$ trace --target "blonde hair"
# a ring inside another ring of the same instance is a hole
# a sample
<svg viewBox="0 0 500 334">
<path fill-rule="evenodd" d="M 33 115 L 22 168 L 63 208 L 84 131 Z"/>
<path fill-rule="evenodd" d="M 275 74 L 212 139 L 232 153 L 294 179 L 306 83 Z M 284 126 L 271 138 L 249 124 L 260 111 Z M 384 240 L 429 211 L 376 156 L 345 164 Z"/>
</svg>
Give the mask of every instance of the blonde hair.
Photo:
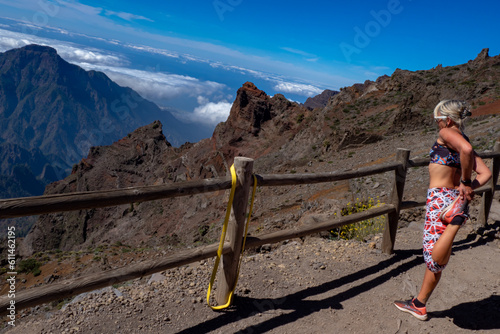
<svg viewBox="0 0 500 334">
<path fill-rule="evenodd" d="M 434 110 L 434 117 L 442 115 L 447 117 L 451 119 L 455 124 L 457 124 L 460 130 L 464 130 L 465 125 L 464 121 L 466 117 L 471 116 L 470 106 L 467 102 L 458 100 L 443 100 L 437 104 Z"/>
</svg>

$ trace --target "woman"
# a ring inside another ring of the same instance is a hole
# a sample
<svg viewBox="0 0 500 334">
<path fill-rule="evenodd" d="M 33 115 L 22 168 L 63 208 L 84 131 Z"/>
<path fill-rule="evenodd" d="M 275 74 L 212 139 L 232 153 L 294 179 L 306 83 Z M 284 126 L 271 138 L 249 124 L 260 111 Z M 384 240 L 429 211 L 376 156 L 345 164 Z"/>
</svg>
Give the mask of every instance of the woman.
<svg viewBox="0 0 500 334">
<path fill-rule="evenodd" d="M 412 315 L 421 320 L 427 320 L 426 304 L 431 294 L 440 280 L 442 271 L 448 263 L 451 254 L 453 241 L 459 229 L 468 217 L 468 201 L 472 200 L 475 189 L 485 184 L 491 178 L 491 172 L 480 157 L 474 152 L 468 138 L 463 132 L 465 118 L 471 115 L 468 105 L 464 102 L 456 100 L 446 100 L 441 102 L 434 108 L 434 118 L 439 128 L 439 135 L 430 152 L 431 161 L 429 165 L 430 183 L 428 191 L 426 209 L 426 217 L 423 240 L 423 251 L 426 268 L 422 285 L 419 294 L 411 300 L 393 302 L 397 308 Z M 448 211 L 446 219 L 440 214 L 444 211 Z M 472 171 L 476 171 L 476 178 L 472 180 Z"/>
</svg>

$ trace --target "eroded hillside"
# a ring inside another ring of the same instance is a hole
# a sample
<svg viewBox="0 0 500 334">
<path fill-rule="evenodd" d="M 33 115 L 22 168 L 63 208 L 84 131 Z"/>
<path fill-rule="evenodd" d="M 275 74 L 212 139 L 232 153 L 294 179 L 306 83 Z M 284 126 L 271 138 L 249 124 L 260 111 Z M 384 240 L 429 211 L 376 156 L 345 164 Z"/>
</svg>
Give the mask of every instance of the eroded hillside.
<svg viewBox="0 0 500 334">
<path fill-rule="evenodd" d="M 500 84 L 500 56 L 490 57 L 486 48 L 473 60 L 461 65 L 449 67 L 437 66 L 430 70 L 413 72 L 399 69 L 389 76 L 344 88 L 330 99 L 324 108 L 310 109 L 289 101 L 282 95 L 269 96 L 251 83 L 246 83 L 239 89 L 227 121 L 219 124 L 210 139 L 174 148 L 166 141 L 159 121 L 138 129 L 121 140 L 109 146 L 91 148 L 88 157 L 75 166 L 70 176 L 47 187 L 46 194 L 130 187 L 180 182 L 188 180 L 226 176 L 235 156 L 244 156 L 256 159 L 254 168 L 256 173 L 307 173 L 360 167 L 393 159 L 396 147 L 412 149 L 412 156 L 425 157 L 436 135 L 431 115 L 434 107 L 440 100 L 450 98 L 466 99 L 473 105 L 473 114 L 469 133 L 477 151 L 491 149 L 499 136 Z M 128 244 L 169 247 L 185 244 L 213 242 L 218 237 L 228 193 L 220 191 L 200 195 L 74 212 L 45 215 L 40 218 L 26 239 L 25 254 L 48 249 L 75 250 L 97 245 L 124 242 Z M 372 178 L 328 184 L 259 189 L 251 233 L 300 223 L 304 214 L 311 211 L 335 211 L 356 197 L 386 199 L 390 185 L 387 175 Z M 412 183 L 408 188 L 407 198 L 417 197 L 426 186 L 426 171 L 421 169 L 408 173 Z"/>
</svg>

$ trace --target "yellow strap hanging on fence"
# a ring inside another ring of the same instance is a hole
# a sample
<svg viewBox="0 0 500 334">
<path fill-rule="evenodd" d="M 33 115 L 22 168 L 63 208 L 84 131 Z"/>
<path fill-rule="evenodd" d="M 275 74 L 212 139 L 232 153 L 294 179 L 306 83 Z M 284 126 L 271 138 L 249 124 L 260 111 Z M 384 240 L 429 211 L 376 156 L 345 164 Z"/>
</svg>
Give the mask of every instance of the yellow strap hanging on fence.
<svg viewBox="0 0 500 334">
<path fill-rule="evenodd" d="M 241 255 L 238 265 L 235 283 L 230 292 L 228 300 L 226 304 L 218 306 L 214 306 L 210 305 L 210 296 L 212 288 L 218 268 L 222 254 L 226 233 L 233 201 L 234 199 L 234 194 L 236 186 L 236 174 L 233 164 L 230 169 L 232 178 L 232 185 L 228 202 L 225 219 L 223 225 L 221 237 L 214 266 L 209 285 L 207 293 L 207 304 L 214 310 L 220 310 L 226 308 L 231 304 L 233 296 L 238 280 L 239 272 L 243 256 L 248 228 L 251 217 L 257 184 L 257 179 L 255 175 L 253 175 L 254 182 L 252 194 L 248 216 L 246 224 L 242 246 Z"/>
</svg>

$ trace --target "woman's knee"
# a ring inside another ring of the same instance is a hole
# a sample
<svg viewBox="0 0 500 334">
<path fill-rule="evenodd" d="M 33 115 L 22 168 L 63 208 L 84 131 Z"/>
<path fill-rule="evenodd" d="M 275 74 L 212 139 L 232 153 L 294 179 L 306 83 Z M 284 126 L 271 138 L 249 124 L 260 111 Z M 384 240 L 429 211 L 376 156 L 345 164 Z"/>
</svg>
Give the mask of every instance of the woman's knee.
<svg viewBox="0 0 500 334">
<path fill-rule="evenodd" d="M 433 262 L 438 263 L 442 265 L 446 265 L 448 261 L 446 261 L 446 254 L 443 254 L 439 256 L 434 252 L 431 257 Z"/>
<path fill-rule="evenodd" d="M 426 260 L 426 265 L 429 270 L 434 273 L 437 274 L 441 273 L 445 268 L 447 266 L 447 262 L 446 264 L 440 264 L 432 259 L 433 260 L 427 261 Z"/>
</svg>

